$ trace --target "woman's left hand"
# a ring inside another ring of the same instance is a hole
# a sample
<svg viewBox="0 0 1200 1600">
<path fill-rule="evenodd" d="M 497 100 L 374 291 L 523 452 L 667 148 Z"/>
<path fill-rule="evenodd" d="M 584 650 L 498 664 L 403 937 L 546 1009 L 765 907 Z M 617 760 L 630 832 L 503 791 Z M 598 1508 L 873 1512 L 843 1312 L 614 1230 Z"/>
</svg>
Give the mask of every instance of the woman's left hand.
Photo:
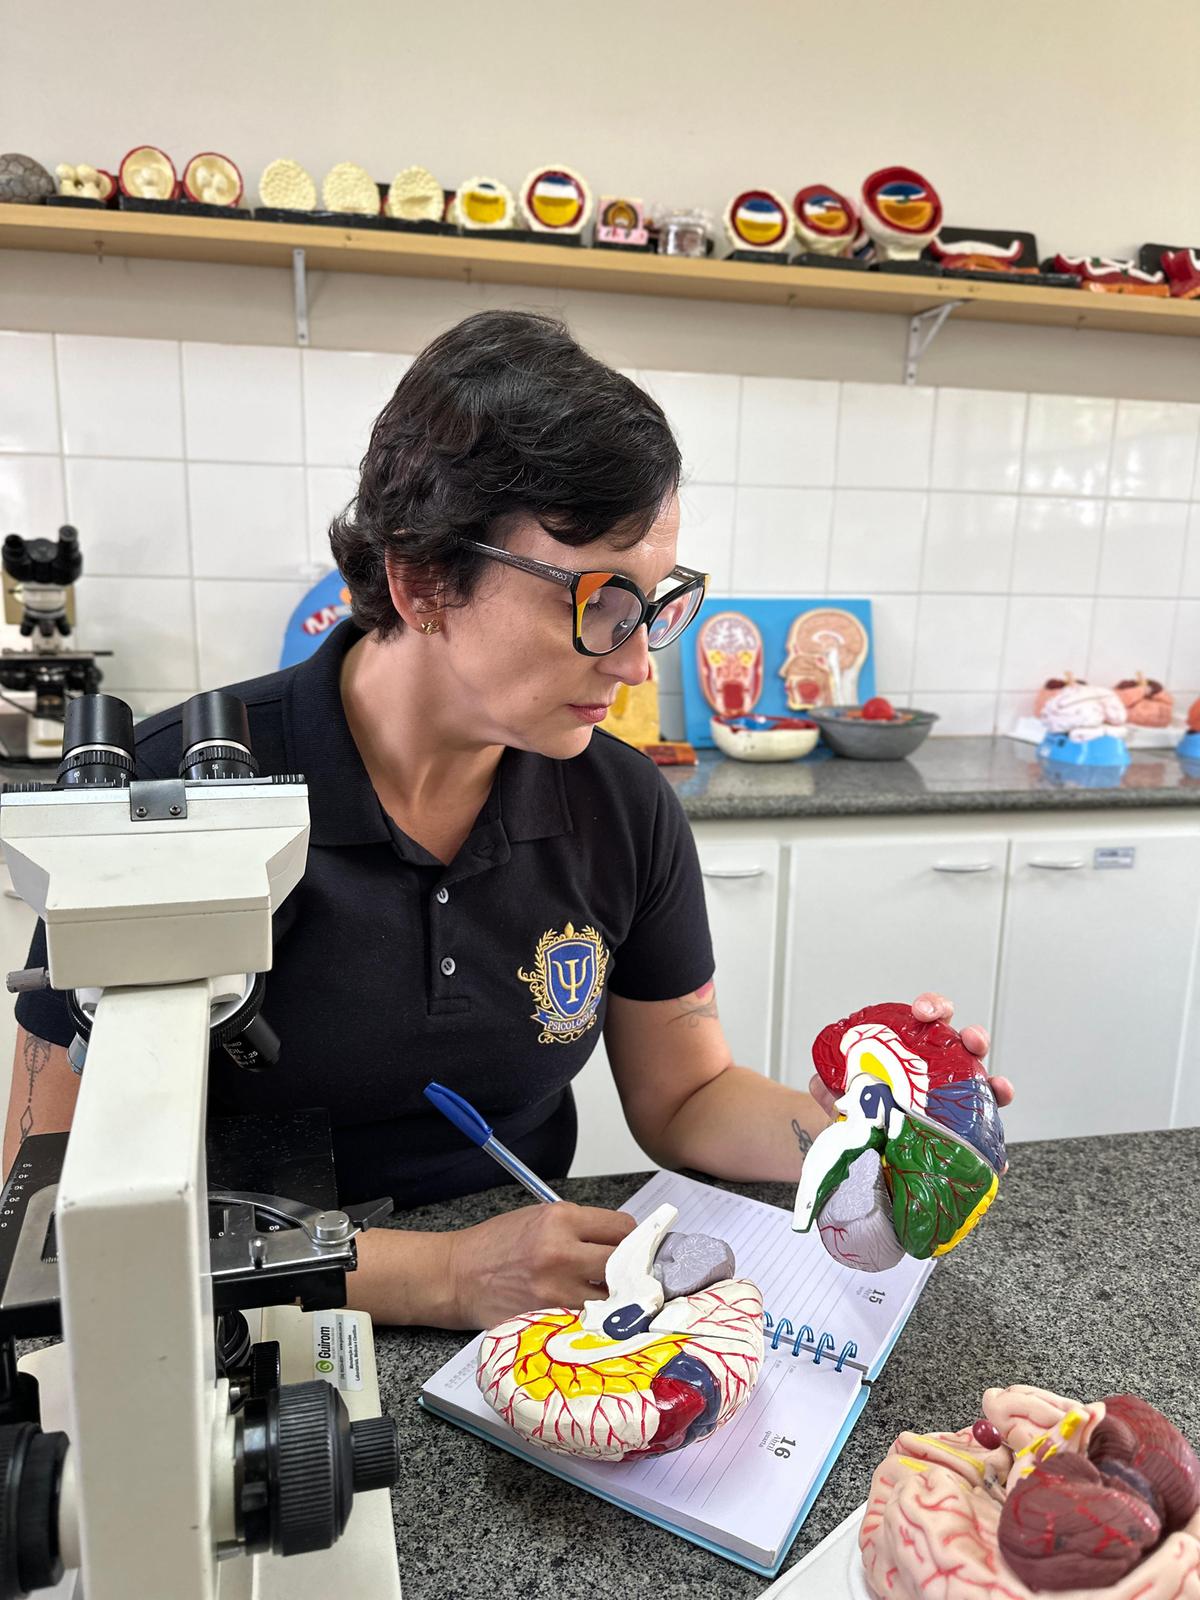
<svg viewBox="0 0 1200 1600">
<path fill-rule="evenodd" d="M 954 1013 L 954 1004 L 948 998 L 935 992 L 925 992 L 918 996 L 912 1006 L 914 1017 L 923 1022 L 941 1021 L 950 1022 Z M 990 1050 L 990 1039 L 986 1030 L 976 1025 L 968 1025 L 961 1030 L 960 1036 L 965 1049 L 982 1060 Z M 988 1078 L 999 1107 L 1004 1107 L 1012 1102 L 1014 1095 L 1013 1087 L 1007 1078 L 998 1076 Z"/>
<path fill-rule="evenodd" d="M 921 1022 L 950 1021 L 954 1013 L 953 1001 L 935 992 L 924 992 L 912 1004 L 913 1015 Z M 986 1030 L 976 1025 L 968 1025 L 961 1030 L 962 1043 L 969 1052 L 982 1060 L 990 1049 L 990 1039 Z M 810 1083 L 810 1092 L 830 1118 L 836 1115 L 833 1097 L 820 1078 L 814 1075 Z M 1012 1102 L 1014 1095 L 1013 1087 L 1007 1078 L 996 1076 L 988 1079 L 999 1106 L 1004 1107 Z"/>
</svg>

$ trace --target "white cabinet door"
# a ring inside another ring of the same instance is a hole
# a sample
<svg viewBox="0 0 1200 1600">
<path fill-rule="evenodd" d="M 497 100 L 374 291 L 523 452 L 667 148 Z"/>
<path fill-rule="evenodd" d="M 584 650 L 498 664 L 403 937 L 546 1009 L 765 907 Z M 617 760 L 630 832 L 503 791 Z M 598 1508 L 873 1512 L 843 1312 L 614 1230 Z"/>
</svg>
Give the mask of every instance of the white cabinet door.
<svg viewBox="0 0 1200 1600">
<path fill-rule="evenodd" d="M 910 1001 L 924 990 L 940 990 L 955 1001 L 957 1022 L 990 1026 L 1004 896 L 1007 841 L 1003 834 L 894 834 L 869 840 L 845 839 L 797 842 L 791 846 L 784 987 L 783 1081 L 804 1089 L 812 1075 L 811 1044 L 822 1027 L 867 1005 L 887 1001 Z"/>
<path fill-rule="evenodd" d="M 727 843 L 705 839 L 698 846 L 715 961 L 716 990 L 721 1022 L 736 1063 L 769 1072 L 776 985 L 777 945 L 776 937 L 780 866 L 780 845 L 772 840 L 732 840 Z"/>
<path fill-rule="evenodd" d="M 1013 1079 L 1018 1096 L 1003 1120 L 1012 1139 L 1047 1138 L 1167 1127 L 1170 1123 L 1182 1053 L 1200 893 L 1200 838 L 1142 831 L 1122 837 L 1119 828 L 1050 834 L 1014 841 L 995 1033 L 996 1066 Z M 1097 866 L 1105 850 L 1124 850 L 1129 865 Z"/>
<path fill-rule="evenodd" d="M 698 846 L 716 965 L 717 996 L 724 1032 L 737 1063 L 768 1071 L 776 980 L 776 936 L 780 858 L 780 845 L 774 840 L 705 840 Z M 635 1142 L 626 1124 L 602 1043 L 573 1082 L 579 1126 L 578 1141 L 571 1176 L 642 1170 L 655 1165 Z"/>
</svg>

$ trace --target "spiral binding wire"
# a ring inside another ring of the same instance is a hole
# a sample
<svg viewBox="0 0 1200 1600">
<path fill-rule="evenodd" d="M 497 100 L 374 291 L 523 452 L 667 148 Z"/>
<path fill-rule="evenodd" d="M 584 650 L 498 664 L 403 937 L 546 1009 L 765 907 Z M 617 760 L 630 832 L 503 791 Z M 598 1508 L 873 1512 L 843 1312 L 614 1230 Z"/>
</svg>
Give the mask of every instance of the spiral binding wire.
<svg viewBox="0 0 1200 1600">
<path fill-rule="evenodd" d="M 771 1330 L 770 1347 L 775 1350 L 779 1349 L 782 1342 L 791 1342 L 792 1355 L 798 1357 L 802 1350 L 812 1352 L 814 1364 L 819 1364 L 828 1355 L 831 1359 L 837 1346 L 835 1338 L 827 1331 L 823 1331 L 818 1340 L 812 1328 L 806 1324 L 801 1324 L 798 1330 L 794 1329 L 789 1319 L 785 1317 L 775 1321 L 769 1312 L 764 1311 L 764 1330 Z M 858 1347 L 855 1341 L 847 1340 L 835 1360 L 835 1371 L 843 1371 L 844 1364 L 858 1354 Z"/>
</svg>

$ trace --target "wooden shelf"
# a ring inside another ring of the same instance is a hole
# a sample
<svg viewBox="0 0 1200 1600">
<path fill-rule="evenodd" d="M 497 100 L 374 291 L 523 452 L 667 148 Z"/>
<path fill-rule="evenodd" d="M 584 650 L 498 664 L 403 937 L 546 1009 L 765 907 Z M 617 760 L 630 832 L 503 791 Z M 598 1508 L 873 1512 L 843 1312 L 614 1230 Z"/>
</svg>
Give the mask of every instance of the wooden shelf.
<svg viewBox="0 0 1200 1600">
<path fill-rule="evenodd" d="M 1200 303 L 996 283 L 874 274 L 709 259 L 704 261 L 478 238 L 402 234 L 315 225 L 19 205 L 0 205 L 0 248 L 290 268 L 294 248 L 305 249 L 307 268 L 448 279 L 464 283 L 514 284 L 847 311 L 912 315 L 960 300 L 953 318 L 1099 330 L 1200 336 Z"/>
</svg>

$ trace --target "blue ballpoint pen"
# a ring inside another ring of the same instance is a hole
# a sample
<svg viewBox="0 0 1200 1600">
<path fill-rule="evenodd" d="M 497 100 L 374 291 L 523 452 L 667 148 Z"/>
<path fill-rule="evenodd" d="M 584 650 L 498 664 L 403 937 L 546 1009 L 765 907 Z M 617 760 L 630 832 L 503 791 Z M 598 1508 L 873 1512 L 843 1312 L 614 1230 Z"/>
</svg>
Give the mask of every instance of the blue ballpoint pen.
<svg viewBox="0 0 1200 1600">
<path fill-rule="evenodd" d="M 462 1097 L 448 1088 L 431 1081 L 424 1090 L 425 1097 L 455 1125 L 470 1140 L 495 1160 L 530 1192 L 543 1202 L 556 1203 L 562 1199 L 512 1152 L 495 1138 L 491 1127 L 474 1107 Z"/>
</svg>

